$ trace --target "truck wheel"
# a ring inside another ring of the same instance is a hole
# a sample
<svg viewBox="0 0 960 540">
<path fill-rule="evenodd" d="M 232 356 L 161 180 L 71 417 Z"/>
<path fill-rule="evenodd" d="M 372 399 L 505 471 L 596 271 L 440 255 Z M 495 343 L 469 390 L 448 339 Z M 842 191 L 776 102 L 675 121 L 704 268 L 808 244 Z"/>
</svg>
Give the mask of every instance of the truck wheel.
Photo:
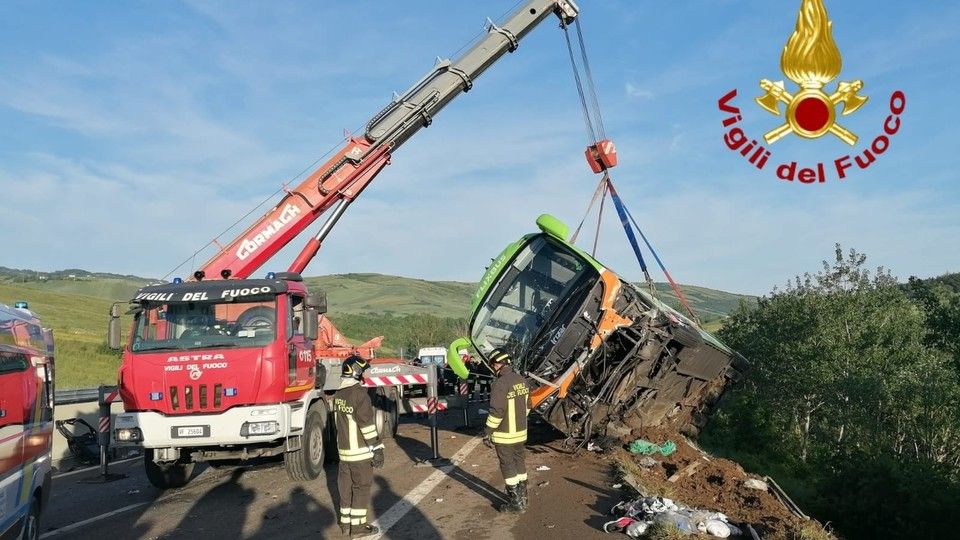
<svg viewBox="0 0 960 540">
<path fill-rule="evenodd" d="M 284 453 L 284 463 L 289 477 L 294 480 L 299 481 L 316 479 L 323 470 L 324 458 L 324 440 L 326 413 L 323 407 L 314 405 L 307 412 L 300 449 Z"/>
<path fill-rule="evenodd" d="M 40 540 L 40 503 L 36 496 L 31 498 L 31 503 L 28 513 L 25 518 L 20 536 L 20 540 Z"/>
<path fill-rule="evenodd" d="M 397 394 L 395 388 L 381 388 L 377 388 L 377 406 L 375 409 L 375 424 L 378 432 L 381 438 L 395 438 L 398 428 L 398 413 Z"/>
<path fill-rule="evenodd" d="M 178 488 L 186 485 L 189 481 L 194 468 L 194 463 L 183 463 L 179 461 L 170 463 L 158 463 L 154 461 L 154 453 L 153 449 L 145 449 L 144 454 L 144 462 L 146 475 L 151 484 L 160 489 Z"/>
</svg>

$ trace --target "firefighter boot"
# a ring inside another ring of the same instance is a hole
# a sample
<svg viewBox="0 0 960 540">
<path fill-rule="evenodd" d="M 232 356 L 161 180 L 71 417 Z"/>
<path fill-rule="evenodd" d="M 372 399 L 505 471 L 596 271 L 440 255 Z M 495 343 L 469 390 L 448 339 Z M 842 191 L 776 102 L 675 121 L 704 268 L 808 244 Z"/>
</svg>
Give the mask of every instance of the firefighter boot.
<svg viewBox="0 0 960 540">
<path fill-rule="evenodd" d="M 378 534 L 381 530 L 379 528 L 373 525 L 367 524 L 363 524 L 361 525 L 351 525 L 350 530 L 350 534 L 351 538 L 356 537 L 358 538 L 361 537 Z"/>
<path fill-rule="evenodd" d="M 507 501 L 500 504 L 497 511 L 504 513 L 518 513 L 522 512 L 522 508 L 520 506 L 518 490 L 518 486 L 506 486 Z"/>
<path fill-rule="evenodd" d="M 529 501 L 528 498 L 528 481 L 524 480 L 519 482 L 517 486 L 518 500 L 518 504 L 519 508 L 523 511 L 527 509 Z"/>
</svg>

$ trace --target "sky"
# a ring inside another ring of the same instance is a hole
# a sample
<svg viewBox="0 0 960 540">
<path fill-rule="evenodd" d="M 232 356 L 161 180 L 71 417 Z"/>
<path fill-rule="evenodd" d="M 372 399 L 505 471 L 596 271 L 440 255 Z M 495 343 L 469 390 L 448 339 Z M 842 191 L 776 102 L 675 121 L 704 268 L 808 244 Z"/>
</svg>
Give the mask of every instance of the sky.
<svg viewBox="0 0 960 540">
<path fill-rule="evenodd" d="M 442 0 L 323 2 L 33 2 L 10 0 L 0 5 L 0 266 L 48 271 L 68 268 L 156 277 L 189 274 L 215 252 L 208 242 L 222 232 L 226 244 L 248 224 L 278 200 L 269 196 L 344 142 L 344 130 L 360 133 L 367 120 L 432 68 L 436 57 L 451 57 L 482 33 L 487 16 L 497 21 L 515 7 L 515 0 L 482 2 Z M 759 295 L 832 257 L 835 243 L 867 254 L 870 266 L 886 266 L 901 279 L 960 271 L 960 159 L 956 89 L 960 82 L 960 3 L 941 1 L 911 3 L 825 0 L 844 66 L 839 80 L 863 79 L 867 104 L 839 122 L 861 137 L 854 148 L 829 135 L 811 141 L 791 135 L 769 146 L 771 162 L 759 171 L 725 145 L 719 99 L 735 88 L 743 132 L 756 139 L 782 121 L 756 106 L 760 79 L 782 80 L 780 53 L 794 27 L 800 2 L 739 0 L 580 0 L 582 25 L 607 133 L 617 144 L 620 165 L 610 172 L 619 192 L 675 279 L 681 282 Z M 375 272 L 428 279 L 475 281 L 504 245 L 533 230 L 537 215 L 550 212 L 574 227 L 581 220 L 597 182 L 582 156 L 588 141 L 561 29 L 549 19 L 499 62 L 392 156 L 392 162 L 348 211 L 304 274 Z M 830 168 L 834 158 L 861 153 L 883 130 L 891 95 L 899 89 L 907 96 L 900 127 L 881 156 L 864 171 L 854 166 L 842 182 Z M 629 279 L 642 275 L 609 204 L 599 235 L 597 258 Z M 801 168 L 825 163 L 828 181 L 810 185 L 776 179 L 775 166 L 793 161 Z M 284 270 L 307 238 L 299 238 L 262 270 Z M 589 218 L 580 245 L 590 250 L 596 218 Z"/>
</svg>

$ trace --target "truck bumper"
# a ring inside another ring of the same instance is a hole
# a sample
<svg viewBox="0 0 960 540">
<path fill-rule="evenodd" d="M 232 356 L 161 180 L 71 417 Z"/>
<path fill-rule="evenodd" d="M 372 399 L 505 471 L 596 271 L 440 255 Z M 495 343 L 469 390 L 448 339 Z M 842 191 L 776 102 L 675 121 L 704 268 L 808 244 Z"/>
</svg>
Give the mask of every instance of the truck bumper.
<svg viewBox="0 0 960 540">
<path fill-rule="evenodd" d="M 146 448 L 177 448 L 252 444 L 279 440 L 301 433 L 303 424 L 302 403 L 262 405 L 235 407 L 217 414 L 169 416 L 156 412 L 126 412 L 115 416 L 112 444 L 120 446 L 136 446 Z M 141 441 L 122 440 L 118 435 L 121 431 L 140 429 Z"/>
</svg>

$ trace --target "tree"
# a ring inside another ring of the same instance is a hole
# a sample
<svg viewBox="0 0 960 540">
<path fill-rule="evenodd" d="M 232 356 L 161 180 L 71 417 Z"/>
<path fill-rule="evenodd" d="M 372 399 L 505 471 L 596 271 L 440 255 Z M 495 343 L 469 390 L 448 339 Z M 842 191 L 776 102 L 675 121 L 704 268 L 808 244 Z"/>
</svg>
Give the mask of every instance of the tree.
<svg viewBox="0 0 960 540">
<path fill-rule="evenodd" d="M 960 305 L 955 293 L 914 287 L 910 296 L 882 266 L 872 273 L 866 269 L 866 256 L 851 249 L 846 255 L 837 244 L 834 259 L 815 274 L 806 273 L 759 300 L 755 309 L 743 305 L 726 323 L 719 336 L 751 361 L 753 367 L 742 387 L 732 395 L 704 436 L 733 450 L 764 454 L 766 460 L 786 464 L 806 486 L 817 486 L 822 492 L 806 503 L 839 525 L 847 523 L 849 534 L 859 529 L 852 524 L 867 516 L 850 516 L 872 505 L 885 505 L 890 492 L 909 493 L 904 475 L 888 471 L 889 480 L 902 483 L 891 487 L 882 482 L 848 485 L 861 506 L 852 507 L 840 487 L 861 472 L 905 468 L 936 476 L 927 480 L 953 488 L 941 501 L 958 503 L 960 491 L 954 481 L 960 456 L 960 382 L 955 364 L 958 328 L 954 310 Z M 880 536 L 905 537 L 892 534 L 887 530 Z"/>
</svg>

